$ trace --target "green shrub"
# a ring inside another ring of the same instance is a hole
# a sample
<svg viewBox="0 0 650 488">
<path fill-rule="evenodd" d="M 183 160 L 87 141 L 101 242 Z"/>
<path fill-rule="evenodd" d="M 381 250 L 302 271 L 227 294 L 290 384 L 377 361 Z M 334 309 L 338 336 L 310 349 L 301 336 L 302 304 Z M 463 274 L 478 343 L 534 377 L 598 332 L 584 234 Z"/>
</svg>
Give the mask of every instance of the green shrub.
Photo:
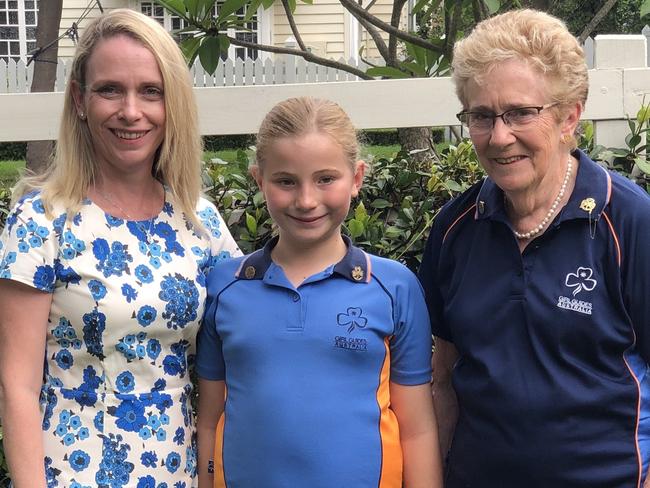
<svg viewBox="0 0 650 488">
<path fill-rule="evenodd" d="M 436 148 L 440 160 L 424 169 L 410 161 L 407 154 L 399 153 L 394 159 L 380 158 L 371 164 L 359 196 L 353 203 L 343 229 L 361 247 L 372 253 L 399 260 L 415 271 L 419 263 L 429 227 L 437 210 L 448 200 L 466 189 L 483 175 L 470 143 L 464 140 L 457 146 L 447 143 L 439 144 Z M 231 232 L 245 253 L 261 248 L 273 234 L 273 224 L 265 207 L 263 196 L 248 173 L 249 158 L 244 151 L 239 151 L 235 162 L 229 163 L 219 160 L 214 160 L 205 166 L 204 179 L 206 194 L 219 208 Z"/>
<path fill-rule="evenodd" d="M 9 160 L 26 160 L 27 142 L 0 142 L 0 161 Z"/>
</svg>

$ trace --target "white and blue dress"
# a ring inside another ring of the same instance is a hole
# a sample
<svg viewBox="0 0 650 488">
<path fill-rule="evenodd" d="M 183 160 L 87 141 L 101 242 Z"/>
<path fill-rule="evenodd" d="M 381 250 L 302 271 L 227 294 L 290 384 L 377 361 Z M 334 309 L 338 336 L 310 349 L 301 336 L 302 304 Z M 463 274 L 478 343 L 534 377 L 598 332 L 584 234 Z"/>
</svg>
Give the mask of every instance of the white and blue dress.
<svg viewBox="0 0 650 488">
<path fill-rule="evenodd" d="M 23 198 L 10 213 L 0 240 L 0 278 L 14 280 L 52 294 L 52 303 L 48 320 L 41 404 L 47 487 L 85 488 L 90 487 L 189 488 L 195 485 L 196 461 L 195 430 L 190 401 L 192 393 L 190 377 L 195 351 L 195 340 L 204 308 L 206 274 L 215 262 L 240 253 L 215 206 L 201 198 L 196 213 L 206 229 L 196 230 L 182 212 L 171 193 L 166 190 L 166 204 L 153 221 L 127 221 L 109 215 L 88 199 L 76 214 L 66 218 L 65 209 L 56 206 L 48 218 L 38 192 Z"/>
</svg>

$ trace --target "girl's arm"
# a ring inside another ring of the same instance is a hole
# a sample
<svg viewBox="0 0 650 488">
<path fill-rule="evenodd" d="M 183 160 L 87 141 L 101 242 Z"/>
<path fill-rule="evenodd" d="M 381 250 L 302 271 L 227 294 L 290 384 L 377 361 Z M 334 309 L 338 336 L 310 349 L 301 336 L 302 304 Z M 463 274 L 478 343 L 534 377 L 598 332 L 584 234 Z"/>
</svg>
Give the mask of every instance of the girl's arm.
<svg viewBox="0 0 650 488">
<path fill-rule="evenodd" d="M 411 386 L 406 386 L 391 382 L 390 387 L 391 407 L 398 420 L 403 458 L 403 488 L 442 488 L 442 466 L 437 435 L 437 429 L 432 400 L 430 385 L 426 384 Z"/>
<path fill-rule="evenodd" d="M 199 378 L 198 412 L 197 421 L 198 453 L 198 472 L 199 488 L 212 488 L 214 484 L 214 478 L 213 467 L 216 461 L 214 457 L 216 434 L 216 429 L 219 419 L 223 413 L 225 401 L 225 381 L 216 381 Z"/>
<path fill-rule="evenodd" d="M 52 295 L 15 281 L 0 278 L 0 414 L 4 436 L 3 443 L 11 477 L 15 488 L 34 488 L 45 487 L 44 450 L 42 439 L 42 420 L 39 407 L 39 397 L 43 379 L 43 370 L 47 324 L 52 300 Z"/>
</svg>

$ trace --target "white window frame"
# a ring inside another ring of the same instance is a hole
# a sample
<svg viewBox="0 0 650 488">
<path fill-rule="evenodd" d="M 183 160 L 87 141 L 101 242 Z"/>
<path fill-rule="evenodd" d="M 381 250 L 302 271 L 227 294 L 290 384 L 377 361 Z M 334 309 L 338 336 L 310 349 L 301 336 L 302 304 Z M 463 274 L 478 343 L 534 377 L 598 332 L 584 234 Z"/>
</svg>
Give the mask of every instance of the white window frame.
<svg viewBox="0 0 650 488">
<path fill-rule="evenodd" d="M 0 55 L 0 59 L 10 59 L 18 57 L 25 62 L 27 61 L 27 42 L 35 42 L 36 39 L 27 39 L 26 29 L 27 30 L 25 11 L 25 0 L 16 0 L 17 4 L 18 24 L 9 24 L 8 9 L 7 12 L 7 23 L 1 25 L 11 27 L 18 27 L 18 39 L 8 39 L 11 41 L 18 41 L 19 45 L 19 55 L 11 54 L 9 44 L 7 44 L 8 48 L 8 53 L 6 54 Z M 35 6 L 35 24 L 29 26 L 36 28 L 38 17 L 38 0 L 34 0 Z M 8 5 L 9 0 L 5 0 Z"/>
</svg>

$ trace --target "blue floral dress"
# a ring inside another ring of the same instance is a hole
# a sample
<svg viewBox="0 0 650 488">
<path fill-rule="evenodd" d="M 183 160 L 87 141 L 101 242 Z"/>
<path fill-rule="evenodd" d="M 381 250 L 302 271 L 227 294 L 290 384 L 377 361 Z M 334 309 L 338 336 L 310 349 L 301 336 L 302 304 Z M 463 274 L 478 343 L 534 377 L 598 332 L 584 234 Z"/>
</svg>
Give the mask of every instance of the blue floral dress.
<svg viewBox="0 0 650 488">
<path fill-rule="evenodd" d="M 96 487 L 189 488 L 195 485 L 196 442 L 190 400 L 192 389 L 189 372 L 193 365 L 196 336 L 204 308 L 206 273 L 216 261 L 241 254 L 215 207 L 202 198 L 197 213 L 206 231 L 195 230 L 167 191 L 163 211 L 152 221 L 135 222 L 115 218 L 90 201 L 85 201 L 78 213 L 67 220 L 64 209 L 55 207 L 52 218 L 47 217 L 38 192 L 23 198 L 9 215 L 0 242 L 0 278 L 22 282 L 53 295 L 47 330 L 44 381 L 41 394 L 47 487 L 84 488 Z"/>
</svg>

